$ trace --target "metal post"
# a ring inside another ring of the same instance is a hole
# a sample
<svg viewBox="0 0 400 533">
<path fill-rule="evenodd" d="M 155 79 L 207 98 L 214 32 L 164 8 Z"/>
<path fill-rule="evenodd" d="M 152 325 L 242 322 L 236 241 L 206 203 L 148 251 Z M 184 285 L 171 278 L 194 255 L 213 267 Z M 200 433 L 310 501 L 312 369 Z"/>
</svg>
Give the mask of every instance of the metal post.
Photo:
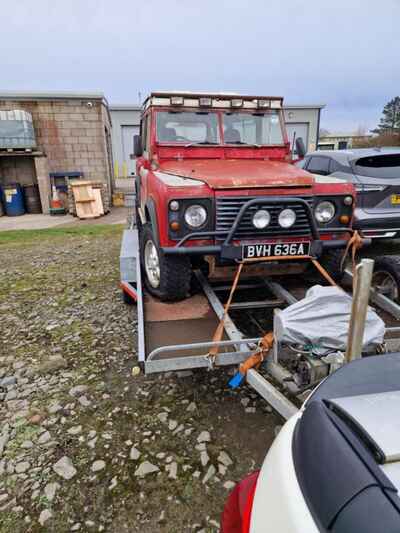
<svg viewBox="0 0 400 533">
<path fill-rule="evenodd" d="M 364 259 L 356 266 L 356 275 L 355 286 L 353 290 L 352 308 L 349 326 L 348 341 L 346 355 L 346 361 L 348 362 L 354 359 L 361 358 L 366 318 L 370 293 L 371 283 L 374 266 L 374 260 L 370 259 Z"/>
</svg>

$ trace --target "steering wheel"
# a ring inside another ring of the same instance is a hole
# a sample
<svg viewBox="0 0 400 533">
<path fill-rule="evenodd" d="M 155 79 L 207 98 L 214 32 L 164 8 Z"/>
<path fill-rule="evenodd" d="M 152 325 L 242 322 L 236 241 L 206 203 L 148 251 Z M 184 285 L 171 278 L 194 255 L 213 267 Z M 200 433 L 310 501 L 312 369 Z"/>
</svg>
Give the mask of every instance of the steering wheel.
<svg viewBox="0 0 400 533">
<path fill-rule="evenodd" d="M 188 141 L 188 139 L 182 136 L 176 136 L 175 139 L 177 141 Z"/>
</svg>

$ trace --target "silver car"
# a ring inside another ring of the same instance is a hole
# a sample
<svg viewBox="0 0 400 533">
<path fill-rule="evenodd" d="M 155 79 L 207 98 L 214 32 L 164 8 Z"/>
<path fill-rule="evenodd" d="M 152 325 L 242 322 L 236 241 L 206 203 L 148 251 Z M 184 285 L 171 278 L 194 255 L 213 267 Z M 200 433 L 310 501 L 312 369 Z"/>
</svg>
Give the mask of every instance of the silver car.
<svg viewBox="0 0 400 533">
<path fill-rule="evenodd" d="M 361 230 L 364 236 L 376 238 L 393 238 L 400 235 L 400 148 L 369 148 L 363 149 L 320 151 L 308 153 L 302 160 L 297 162 L 296 165 L 314 174 L 339 178 L 352 182 L 357 190 L 357 203 L 353 228 Z"/>
</svg>

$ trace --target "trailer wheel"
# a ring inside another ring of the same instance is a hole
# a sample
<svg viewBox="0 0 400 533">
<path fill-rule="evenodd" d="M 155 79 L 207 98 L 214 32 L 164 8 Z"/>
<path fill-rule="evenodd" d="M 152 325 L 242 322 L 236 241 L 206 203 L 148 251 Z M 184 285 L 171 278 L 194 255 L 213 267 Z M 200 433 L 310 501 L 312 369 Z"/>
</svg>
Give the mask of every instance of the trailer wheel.
<svg viewBox="0 0 400 533">
<path fill-rule="evenodd" d="M 342 261 L 344 250 L 342 249 L 333 249 L 325 252 L 320 259 L 320 263 L 323 267 L 328 273 L 334 281 L 338 283 L 342 280 L 344 273 L 344 268 L 342 268 Z"/>
<path fill-rule="evenodd" d="M 164 255 L 157 245 L 153 235 L 151 225 L 145 224 L 141 229 L 141 240 L 140 244 L 141 258 L 141 262 L 144 273 L 146 287 L 151 294 L 164 301 L 175 301 L 184 299 L 187 295 L 189 291 L 192 272 L 190 260 L 187 256 L 168 256 Z"/>
<path fill-rule="evenodd" d="M 400 290 L 400 256 L 382 256 L 375 259 L 374 274 L 373 272 L 372 284 L 375 289 L 381 294 L 389 298 L 395 302 L 399 302 Z"/>
</svg>

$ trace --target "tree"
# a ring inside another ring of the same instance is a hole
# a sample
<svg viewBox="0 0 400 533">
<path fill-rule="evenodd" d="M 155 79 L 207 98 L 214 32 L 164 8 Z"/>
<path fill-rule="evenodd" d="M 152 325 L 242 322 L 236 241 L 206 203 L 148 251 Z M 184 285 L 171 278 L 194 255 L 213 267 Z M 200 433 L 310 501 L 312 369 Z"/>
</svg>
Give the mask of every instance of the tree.
<svg viewBox="0 0 400 533">
<path fill-rule="evenodd" d="M 330 131 L 324 128 L 320 128 L 319 135 L 320 137 L 324 137 L 330 134 Z"/>
<path fill-rule="evenodd" d="M 371 131 L 380 135 L 391 135 L 400 133 L 400 97 L 396 96 L 385 105 L 383 111 L 383 116 L 381 117 L 380 122 L 376 129 Z"/>
</svg>

